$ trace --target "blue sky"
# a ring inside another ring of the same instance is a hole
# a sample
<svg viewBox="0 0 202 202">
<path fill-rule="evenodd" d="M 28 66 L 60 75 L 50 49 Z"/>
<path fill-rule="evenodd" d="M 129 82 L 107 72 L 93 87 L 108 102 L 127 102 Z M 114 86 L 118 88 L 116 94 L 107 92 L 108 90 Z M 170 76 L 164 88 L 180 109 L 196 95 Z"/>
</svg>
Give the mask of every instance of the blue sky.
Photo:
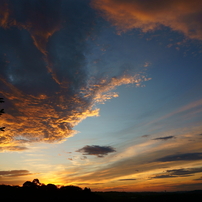
<svg viewBox="0 0 202 202">
<path fill-rule="evenodd" d="M 0 96 L 4 98 L 5 102 L 0 104 L 6 113 L 1 116 L 1 125 L 6 127 L 4 132 L 0 132 L 0 157 L 1 161 L 0 176 L 0 183 L 21 185 L 25 181 L 37 178 L 43 183 L 72 184 L 83 187 L 88 186 L 93 190 L 142 191 L 169 191 L 201 189 L 202 183 L 202 169 L 201 164 L 202 156 L 201 135 L 202 105 L 201 82 L 202 36 L 201 22 L 197 20 L 201 13 L 197 6 L 198 0 L 192 2 L 168 1 L 157 5 L 158 0 L 148 1 L 144 5 L 139 1 L 125 1 L 103 0 L 100 4 L 98 0 L 86 1 L 60 1 L 42 2 L 34 0 L 27 4 L 22 1 L 11 1 L 0 4 L 2 15 L 0 32 L 2 47 L 0 51 L 0 60 L 2 68 L 0 79 L 1 85 Z"/>
</svg>

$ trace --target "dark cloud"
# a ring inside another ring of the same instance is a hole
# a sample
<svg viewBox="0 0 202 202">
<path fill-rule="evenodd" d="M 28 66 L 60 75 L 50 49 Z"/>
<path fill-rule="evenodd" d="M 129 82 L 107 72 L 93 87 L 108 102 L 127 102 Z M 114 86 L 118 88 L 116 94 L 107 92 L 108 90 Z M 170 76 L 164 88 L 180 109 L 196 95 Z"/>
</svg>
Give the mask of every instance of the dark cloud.
<svg viewBox="0 0 202 202">
<path fill-rule="evenodd" d="M 18 177 L 28 175 L 32 175 L 32 173 L 31 173 L 27 170 L 12 170 L 8 171 L 0 171 L 0 176 L 3 177 Z"/>
<path fill-rule="evenodd" d="M 195 179 L 193 180 L 195 181 L 202 181 L 202 177 L 199 178 Z"/>
<path fill-rule="evenodd" d="M 167 178 L 173 178 L 178 176 L 166 175 L 157 175 L 153 177 L 151 177 L 151 179 L 155 179 L 158 178 L 156 179 Z"/>
<path fill-rule="evenodd" d="M 166 137 L 161 137 L 153 139 L 154 140 L 166 140 L 175 138 L 175 136 L 164 136 Z"/>
<path fill-rule="evenodd" d="M 143 0 L 145 1 L 137 0 L 101 0 L 92 0 L 92 4 L 93 8 L 99 10 L 102 15 L 114 25 L 118 27 L 122 31 L 126 31 L 135 28 L 141 29 L 144 33 L 151 30 L 159 29 L 162 25 L 169 27 L 173 30 L 178 31 L 182 33 L 191 38 L 196 39 L 202 40 L 202 24 L 201 20 L 202 12 L 201 8 L 202 6 L 202 0 L 195 0 L 191 1 L 187 0 L 163 0 L 165 1 L 157 0 Z"/>
<path fill-rule="evenodd" d="M 202 167 L 198 168 L 194 168 L 180 169 L 167 170 L 167 173 L 171 173 L 169 174 L 179 176 L 184 176 L 191 175 L 195 173 L 199 173 L 202 172 Z"/>
<path fill-rule="evenodd" d="M 167 170 L 165 174 L 157 175 L 153 177 L 152 176 L 152 180 L 154 178 L 166 178 L 181 177 L 185 177 L 192 176 L 196 173 L 201 173 L 202 171 L 202 167 L 198 168 L 193 168 L 179 169 Z"/>
<path fill-rule="evenodd" d="M 56 0 L 46 1 L 36 0 L 26 1 L 6 0 L 0 2 L 0 9 L 1 13 L 0 24 L 0 63 L 1 67 L 0 80 L 0 96 L 5 98 L 5 107 L 6 114 L 1 117 L 2 125 L 6 127 L 3 137 L 5 138 L 0 140 L 0 146 L 9 149 L 19 146 L 23 148 L 22 144 L 28 145 L 29 143 L 41 141 L 46 142 L 64 141 L 66 137 L 70 137 L 76 133 L 72 128 L 88 116 L 98 116 L 100 110 L 95 108 L 95 104 L 117 96 L 116 93 L 110 92 L 117 86 L 133 83 L 137 84 L 146 79 L 139 74 L 126 74 L 126 69 L 107 77 L 106 73 L 94 72 L 90 72 L 87 56 L 91 50 L 90 42 L 92 42 L 102 26 L 102 21 L 98 19 L 95 12 L 89 5 L 89 1 L 77 0 L 66 0 L 68 1 Z"/>
<path fill-rule="evenodd" d="M 76 152 L 80 152 L 84 154 L 85 155 L 94 155 L 98 157 L 103 157 L 109 153 L 116 152 L 116 151 L 113 147 L 109 146 L 105 146 L 93 145 L 92 146 L 86 145 L 86 146 L 76 151 Z"/>
<path fill-rule="evenodd" d="M 6 151 L 4 150 L 11 151 L 23 151 L 29 149 L 27 147 L 21 146 L 3 146 L 5 147 L 0 147 L 0 151 Z"/>
<path fill-rule="evenodd" d="M 186 153 L 184 154 L 179 154 L 166 156 L 158 159 L 156 161 L 166 162 L 171 161 L 189 161 L 198 160 L 202 160 L 202 153 Z"/>
<path fill-rule="evenodd" d="M 132 181 L 137 179 L 119 179 L 119 181 Z"/>
<path fill-rule="evenodd" d="M 150 136 L 151 135 L 144 135 L 141 137 L 146 138 Z"/>
</svg>

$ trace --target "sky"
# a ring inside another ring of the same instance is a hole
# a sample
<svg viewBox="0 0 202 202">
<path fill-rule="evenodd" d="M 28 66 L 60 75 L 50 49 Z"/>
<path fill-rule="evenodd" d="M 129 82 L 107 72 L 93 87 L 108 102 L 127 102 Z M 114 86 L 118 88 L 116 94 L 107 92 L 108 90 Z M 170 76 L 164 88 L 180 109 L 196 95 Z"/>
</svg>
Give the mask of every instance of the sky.
<svg viewBox="0 0 202 202">
<path fill-rule="evenodd" d="M 202 189 L 202 65 L 202 2 L 198 0 L 101 0 L 1 0 L 0 7 L 0 96 L 5 102 L 0 104 L 0 108 L 6 111 L 0 117 L 0 127 L 5 127 L 5 131 L 0 131 L 0 184 L 21 185 L 26 181 L 31 181 L 37 178 L 44 184 L 53 183 L 57 185 L 73 185 L 83 187 L 90 187 L 92 191 L 185 191 Z"/>
</svg>

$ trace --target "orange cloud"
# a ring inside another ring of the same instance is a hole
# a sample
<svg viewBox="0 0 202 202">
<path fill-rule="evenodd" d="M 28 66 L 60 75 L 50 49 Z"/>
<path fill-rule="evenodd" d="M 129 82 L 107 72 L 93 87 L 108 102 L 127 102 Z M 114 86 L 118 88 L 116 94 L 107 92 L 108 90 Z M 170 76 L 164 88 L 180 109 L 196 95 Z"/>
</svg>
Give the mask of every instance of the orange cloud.
<svg viewBox="0 0 202 202">
<path fill-rule="evenodd" d="M 135 83 L 138 87 L 142 81 L 149 80 L 144 76 L 138 75 L 130 76 L 125 75 L 118 78 L 105 79 L 101 79 L 98 81 L 89 81 L 89 88 L 82 89 L 80 95 L 76 94 L 70 96 L 72 97 L 65 96 L 65 89 L 61 88 L 59 92 L 50 96 L 44 94 L 40 94 L 37 96 L 27 94 L 20 90 L 10 83 L 1 78 L 0 80 L 9 90 L 5 91 L 1 90 L 0 92 L 9 103 L 10 107 L 7 109 L 5 114 L 1 117 L 2 125 L 7 128 L 0 138 L 0 148 L 2 151 L 6 150 L 21 151 L 27 148 L 30 143 L 42 141 L 43 142 L 60 142 L 73 135 L 77 132 L 72 129 L 75 126 L 84 119 L 91 116 L 99 116 L 99 109 L 94 109 L 96 103 L 102 102 L 103 103 L 107 100 L 118 96 L 116 93 L 112 92 L 117 86 Z"/>
<path fill-rule="evenodd" d="M 74 171 L 74 175 L 68 179 L 76 182 L 81 182 L 94 183 L 97 181 L 102 182 L 107 184 L 106 187 L 111 182 L 119 181 L 120 184 L 120 179 L 137 179 L 133 183 L 137 183 L 139 186 L 140 180 L 145 181 L 149 180 L 154 181 L 160 181 L 160 178 L 169 178 L 166 174 L 168 170 L 168 172 L 173 171 L 172 175 L 176 174 L 176 177 L 185 177 L 174 171 L 180 171 L 181 168 L 183 168 L 182 173 L 185 173 L 184 170 L 188 170 L 197 171 L 197 172 L 193 172 L 193 176 L 186 176 L 189 180 L 194 177 L 194 175 L 198 173 L 202 173 L 201 168 L 198 172 L 197 168 L 201 165 L 202 157 L 200 139 L 199 135 L 194 135 L 196 131 L 193 131 L 189 133 L 194 141 L 189 141 L 189 139 L 184 138 L 184 134 L 178 136 L 175 140 L 165 141 L 156 142 L 151 139 L 146 142 L 138 144 L 133 145 L 129 147 L 122 151 L 118 151 L 112 156 L 106 156 L 104 160 L 100 159 L 100 165 L 104 166 L 93 168 L 89 173 L 87 169 L 85 171 L 85 164 L 83 164 L 82 170 Z M 174 181 L 171 178 L 172 182 L 166 179 L 166 182 L 174 185 L 179 179 L 179 178 Z M 63 181 L 66 179 L 67 175 L 65 176 L 66 170 L 63 174 Z M 158 178 L 150 179 L 154 176 L 158 176 L 161 175 L 163 176 Z"/>
<path fill-rule="evenodd" d="M 6 28 L 7 28 L 7 25 L 9 17 L 9 12 L 8 5 L 5 1 L 1 1 L 0 6 L 0 26 Z"/>
<path fill-rule="evenodd" d="M 107 100 L 113 98 L 118 97 L 118 94 L 115 92 L 113 92 L 114 89 L 119 86 L 123 85 L 134 84 L 138 87 L 139 87 L 142 82 L 150 80 L 152 78 L 147 78 L 143 75 L 140 74 L 130 75 L 125 74 L 119 77 L 105 78 L 103 78 L 97 81 L 93 78 L 89 81 L 89 85 L 88 94 L 87 92 L 85 96 L 88 97 L 94 96 L 94 101 L 98 103 L 103 103 Z"/>
<path fill-rule="evenodd" d="M 84 42 L 94 28 L 94 23 L 91 19 L 95 15 L 94 11 L 87 5 L 87 11 L 77 4 L 67 1 L 62 3 L 59 1 L 36 1 L 23 3 L 23 1 L 18 2 L 5 0 L 0 3 L 1 16 L 0 23 L 2 34 L 6 37 L 2 41 L 2 63 L 0 81 L 1 88 L 0 91 L 1 96 L 5 98 L 5 113 L 1 118 L 2 126 L 6 127 L 5 131 L 0 138 L 0 150 L 21 151 L 28 148 L 30 143 L 35 142 L 60 142 L 77 133 L 72 129 L 84 119 L 90 116 L 98 116 L 100 111 L 96 107 L 96 103 L 103 103 L 107 100 L 119 96 L 114 91 L 118 86 L 132 84 L 139 87 L 141 82 L 148 80 L 144 75 L 136 73 L 126 74 L 124 70 L 113 77 L 106 77 L 108 75 L 90 74 L 86 65 L 85 51 L 88 45 Z M 81 9 L 79 15 L 73 9 Z"/>
<path fill-rule="evenodd" d="M 201 9 L 202 5 L 202 1 L 198 0 L 192 0 L 194 1 L 186 0 L 163 0 L 165 1 L 157 0 L 147 0 L 143 1 L 139 0 L 105 0 L 101 1 L 97 0 L 92 0 L 91 4 L 94 9 L 100 10 L 102 15 L 114 25 L 117 26 L 120 31 L 126 31 L 135 28 L 141 29 L 144 32 L 157 29 L 162 25 L 169 27 L 173 30 L 181 32 L 190 38 L 202 40 L 202 25 L 201 21 L 202 11 Z"/>
</svg>

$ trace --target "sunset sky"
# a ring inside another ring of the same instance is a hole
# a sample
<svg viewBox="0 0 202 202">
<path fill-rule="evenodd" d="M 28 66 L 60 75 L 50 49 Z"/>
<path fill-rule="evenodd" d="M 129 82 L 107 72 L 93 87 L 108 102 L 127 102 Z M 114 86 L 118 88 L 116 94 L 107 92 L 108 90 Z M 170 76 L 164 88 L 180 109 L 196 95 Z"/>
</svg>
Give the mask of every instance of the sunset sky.
<svg viewBox="0 0 202 202">
<path fill-rule="evenodd" d="M 74 185 L 82 187 L 89 187 L 94 191 L 174 191 L 202 189 L 202 4 L 201 0 L 52 0 L 0 0 L 0 96 L 5 102 L 0 104 L 0 109 L 4 108 L 5 113 L 0 116 L 0 127 L 5 127 L 5 131 L 0 131 L 0 184 L 21 185 L 27 180 L 31 181 L 37 177 L 44 184 L 53 183 L 59 185 Z"/>
</svg>

